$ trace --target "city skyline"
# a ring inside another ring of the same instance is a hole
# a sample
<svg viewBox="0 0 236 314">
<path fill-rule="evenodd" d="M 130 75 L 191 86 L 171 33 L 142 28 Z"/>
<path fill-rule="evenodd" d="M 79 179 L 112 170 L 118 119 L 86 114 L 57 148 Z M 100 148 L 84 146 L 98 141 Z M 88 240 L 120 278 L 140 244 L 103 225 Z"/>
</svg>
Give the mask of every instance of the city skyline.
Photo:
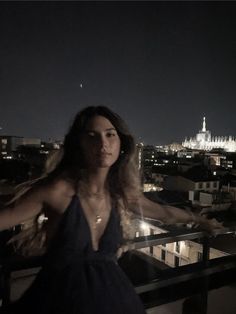
<svg viewBox="0 0 236 314">
<path fill-rule="evenodd" d="M 185 136 L 190 137 L 197 133 L 203 116 L 206 116 L 208 127 L 215 136 L 236 136 L 235 122 L 236 108 L 234 104 L 236 76 L 236 24 L 235 19 L 236 7 L 233 3 L 213 2 L 113 2 L 60 2 L 8 3 L 3 1 L 0 5 L 1 53 L 0 79 L 1 83 L 0 104 L 0 134 L 57 139 L 63 138 L 75 113 L 86 105 L 106 105 L 121 115 L 129 126 L 137 141 L 158 145 L 184 141 Z"/>
<path fill-rule="evenodd" d="M 236 136 L 230 135 L 223 135 L 225 134 L 218 135 L 212 134 L 212 138 L 213 138 L 216 140 L 228 141 L 229 139 L 234 141 L 236 140 Z M 34 137 L 27 136 L 27 134 L 24 136 L 20 134 L 6 134 L 1 132 L 2 128 L 0 126 L 0 137 L 6 136 L 7 137 L 16 137 L 31 138 L 33 139 Z M 39 136 L 40 137 L 36 137 L 42 141 L 48 142 L 53 141 L 51 142 L 61 141 L 64 139 L 62 138 L 53 138 L 49 136 L 47 139 L 43 138 Z M 193 142 L 198 134 L 197 132 L 196 135 L 190 135 L 192 136 L 186 135 L 182 140 L 182 145 L 187 141 L 189 140 Z M 149 143 L 151 142 L 146 143 L 141 141 L 140 142 L 136 141 L 137 145 L 139 143 L 141 143 L 145 145 L 154 145 L 158 146 L 158 144 L 154 143 Z M 174 141 L 171 143 L 163 143 L 162 145 L 174 144 L 175 143 L 181 144 L 181 139 L 179 142 L 175 141 Z M 203 117 L 203 124 L 205 121 L 205 128 L 206 126 L 206 117 Z M 211 134 L 211 130 L 207 128 L 205 130 L 206 133 L 210 132 Z M 203 126 L 201 129 L 201 126 L 198 130 L 198 132 L 202 132 L 203 130 Z"/>
</svg>

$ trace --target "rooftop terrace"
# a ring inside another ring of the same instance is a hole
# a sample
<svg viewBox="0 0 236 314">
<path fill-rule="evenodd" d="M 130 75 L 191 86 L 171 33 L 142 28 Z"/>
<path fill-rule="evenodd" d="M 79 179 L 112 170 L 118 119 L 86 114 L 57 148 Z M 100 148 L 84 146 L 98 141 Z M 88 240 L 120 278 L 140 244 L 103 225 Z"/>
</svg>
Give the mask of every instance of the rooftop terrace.
<svg viewBox="0 0 236 314">
<path fill-rule="evenodd" d="M 211 243 L 219 241 L 228 236 L 234 239 L 236 232 L 236 227 L 230 227 L 216 232 L 214 235 L 210 236 L 201 231 L 196 231 L 179 228 L 165 233 L 135 238 L 130 244 L 131 250 L 125 254 L 119 261 L 120 265 L 127 274 L 135 287 L 136 291 L 140 296 L 148 313 L 153 314 L 174 314 L 183 313 L 216 314 L 220 313 L 229 314 L 235 314 L 236 310 L 235 289 L 236 285 L 236 252 L 228 253 L 226 256 L 209 260 L 209 252 Z M 42 257 L 34 257 L 26 259 L 13 258 L 1 261 L 2 302 L 7 303 L 19 297 L 23 290 L 30 284 L 40 267 L 42 261 Z M 140 251 L 140 249 L 186 240 L 197 241 L 203 245 L 202 261 L 187 265 L 172 268 L 159 261 L 156 260 Z"/>
</svg>

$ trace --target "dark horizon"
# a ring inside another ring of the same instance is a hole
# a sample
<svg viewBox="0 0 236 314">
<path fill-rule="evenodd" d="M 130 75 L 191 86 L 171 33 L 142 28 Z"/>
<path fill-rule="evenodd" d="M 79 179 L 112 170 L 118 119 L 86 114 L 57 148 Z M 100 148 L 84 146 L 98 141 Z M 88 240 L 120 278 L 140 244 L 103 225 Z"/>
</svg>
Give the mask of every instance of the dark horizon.
<svg viewBox="0 0 236 314">
<path fill-rule="evenodd" d="M 213 136 L 236 136 L 236 129 L 234 119 L 236 112 L 234 101 L 236 94 L 236 23 L 235 19 L 236 7 L 235 3 L 213 2 L 133 2 L 71 2 L 0 2 L 1 58 L 0 128 L 0 134 L 16 135 L 20 136 L 59 139 L 66 133 L 75 113 L 86 105 L 106 105 L 121 115 L 126 121 L 137 140 L 149 144 L 157 145 L 183 141 L 185 137 L 192 137 L 202 128 L 202 116 L 206 117 L 207 129 L 211 131 Z"/>
</svg>

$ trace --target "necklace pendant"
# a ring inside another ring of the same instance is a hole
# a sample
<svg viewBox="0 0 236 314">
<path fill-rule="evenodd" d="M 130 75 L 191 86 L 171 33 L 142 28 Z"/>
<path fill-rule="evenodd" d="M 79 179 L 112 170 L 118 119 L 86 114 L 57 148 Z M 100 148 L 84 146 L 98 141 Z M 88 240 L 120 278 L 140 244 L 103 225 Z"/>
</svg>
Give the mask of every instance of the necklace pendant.
<svg viewBox="0 0 236 314">
<path fill-rule="evenodd" d="M 100 224 L 102 220 L 101 216 L 100 215 L 96 215 L 95 223 L 98 224 Z"/>
</svg>

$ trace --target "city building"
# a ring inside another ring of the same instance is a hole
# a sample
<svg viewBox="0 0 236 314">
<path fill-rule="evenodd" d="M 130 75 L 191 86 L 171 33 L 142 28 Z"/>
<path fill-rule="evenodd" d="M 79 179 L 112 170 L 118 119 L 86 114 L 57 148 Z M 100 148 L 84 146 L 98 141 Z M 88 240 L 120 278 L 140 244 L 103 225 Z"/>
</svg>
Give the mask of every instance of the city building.
<svg viewBox="0 0 236 314">
<path fill-rule="evenodd" d="M 193 191 L 204 191 L 202 190 L 209 192 L 218 191 L 219 189 L 219 180 L 216 179 L 218 178 L 212 177 L 204 178 L 199 176 L 199 177 L 191 175 L 185 176 L 169 176 L 165 178 L 164 186 L 163 184 L 164 189 L 176 191 L 186 191 L 184 192 Z"/>
<path fill-rule="evenodd" d="M 169 166 L 172 168 L 172 165 L 176 165 L 176 160 L 175 156 L 171 153 L 172 154 L 168 154 L 169 151 L 163 151 L 163 149 L 158 146 L 150 145 L 145 145 L 141 143 L 137 145 L 137 147 L 138 165 L 142 176 L 143 182 L 144 183 L 150 184 L 155 183 L 155 180 L 153 176 L 156 173 L 157 169 L 164 167 Z"/>
<path fill-rule="evenodd" d="M 236 201 L 236 176 L 230 175 L 227 177 L 229 178 L 224 181 L 226 182 L 223 182 L 222 187 L 222 191 L 230 193 L 231 196 L 233 201 Z"/>
<path fill-rule="evenodd" d="M 195 137 L 188 139 L 186 138 L 184 142 L 182 143 L 183 147 L 194 149 L 204 150 L 208 151 L 214 149 L 222 149 L 228 152 L 236 152 L 236 137 L 230 136 L 212 136 L 210 131 L 206 129 L 206 119 L 207 118 L 203 117 L 203 122 L 202 129 L 197 133 Z"/>
<path fill-rule="evenodd" d="M 4 135 L 0 136 L 0 159 L 19 159 L 24 155 L 26 151 L 26 149 L 29 154 L 31 148 L 32 152 L 38 152 L 39 154 L 43 154 L 47 155 L 48 154 L 52 151 L 58 150 L 62 146 L 62 142 L 60 141 L 55 141 L 45 142 L 38 138 L 29 138 L 18 136 L 11 136 L 7 135 L 3 136 Z"/>
<path fill-rule="evenodd" d="M 196 176 L 190 175 L 182 176 L 170 176 L 166 177 L 163 184 L 163 188 L 169 191 L 178 191 L 187 192 L 186 196 L 188 200 L 195 207 L 200 207 L 207 212 L 212 211 L 220 211 L 229 209 L 232 203 L 233 199 L 228 191 L 220 191 L 220 183 L 219 179 L 215 176 L 207 177 Z"/>
<path fill-rule="evenodd" d="M 17 151 L 18 147 L 23 146 L 31 147 L 40 148 L 41 142 L 41 140 L 37 138 L 28 138 L 17 136 L 12 136 L 7 135 L 3 136 L 0 136 L 0 158 L 6 159 L 10 159 L 14 158 L 14 153 Z"/>
</svg>

